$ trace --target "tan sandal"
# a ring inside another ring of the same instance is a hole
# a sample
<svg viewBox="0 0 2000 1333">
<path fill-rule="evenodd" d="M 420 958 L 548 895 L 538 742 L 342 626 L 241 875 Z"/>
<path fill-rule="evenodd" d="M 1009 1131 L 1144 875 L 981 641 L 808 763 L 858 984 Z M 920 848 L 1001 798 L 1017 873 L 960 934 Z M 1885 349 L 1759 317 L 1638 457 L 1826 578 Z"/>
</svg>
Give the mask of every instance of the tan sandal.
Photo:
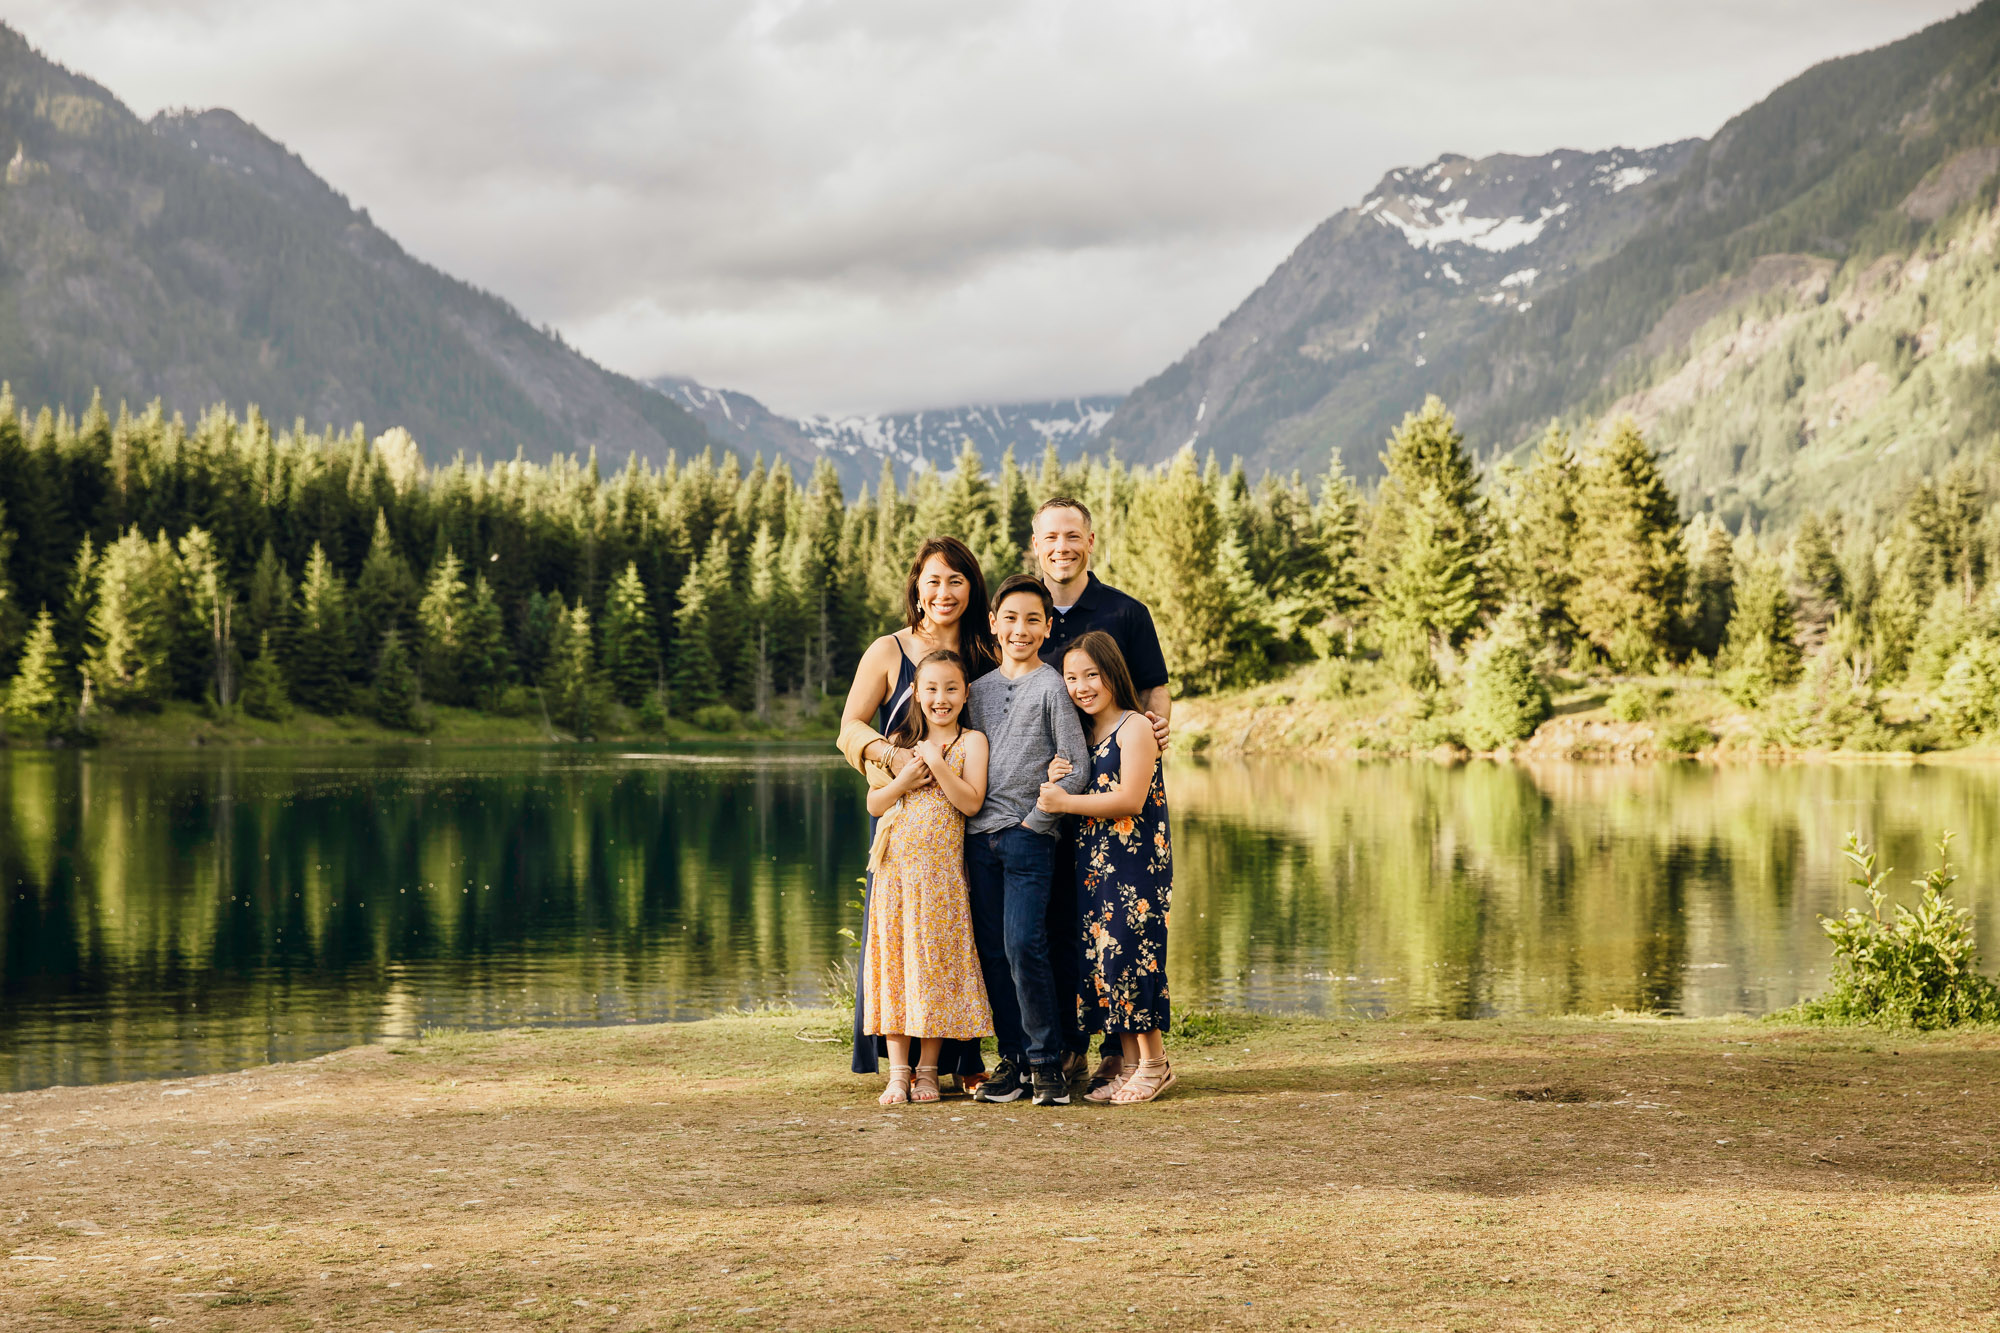
<svg viewBox="0 0 2000 1333">
<path fill-rule="evenodd" d="M 1102 1059 L 1090 1078 L 1083 1100 L 1096 1104 L 1108 1103 L 1129 1079 L 1131 1075 L 1122 1058 L 1117 1059 L 1117 1072 L 1106 1072 L 1106 1066 L 1114 1062 L 1109 1056 Z"/>
<path fill-rule="evenodd" d="M 878 1104 L 885 1106 L 901 1105 L 910 1102 L 911 1070 L 910 1065 L 899 1065 L 891 1064 L 890 1069 L 890 1077 L 887 1086 L 878 1099 Z"/>
<path fill-rule="evenodd" d="M 1136 1069 L 1111 1098 L 1111 1105 L 1129 1105 L 1152 1101 L 1162 1095 L 1177 1082 L 1168 1061 L 1164 1058 L 1157 1060 L 1140 1060 Z"/>
<path fill-rule="evenodd" d="M 918 1065 L 915 1070 L 915 1079 L 911 1089 L 909 1100 L 915 1103 L 933 1103 L 941 1100 L 937 1065 L 926 1066 Z"/>
</svg>

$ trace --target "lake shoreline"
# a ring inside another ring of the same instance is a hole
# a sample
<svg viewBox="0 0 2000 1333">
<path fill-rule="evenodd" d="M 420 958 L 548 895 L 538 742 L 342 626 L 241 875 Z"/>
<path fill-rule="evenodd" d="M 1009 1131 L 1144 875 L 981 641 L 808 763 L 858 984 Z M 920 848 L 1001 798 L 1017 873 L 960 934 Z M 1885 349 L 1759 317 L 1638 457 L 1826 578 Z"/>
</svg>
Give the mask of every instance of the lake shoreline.
<svg viewBox="0 0 2000 1333">
<path fill-rule="evenodd" d="M 12 1196 L 0 1315 L 63 1330 L 187 1320 L 205 1329 L 358 1326 L 496 1328 L 536 1319 L 560 1328 L 877 1328 L 894 1308 L 946 1327 L 990 1326 L 1005 1309 L 1059 1308 L 1088 1327 L 1270 1327 L 1331 1321 L 1467 1328 L 1665 1327 L 1690 1321 L 1834 1328 L 1989 1320 L 2000 1288 L 1981 1262 L 2000 1214 L 2000 1167 L 1986 1131 L 2000 1111 L 2000 1032 L 1921 1034 L 1708 1020 L 1361 1022 L 1210 1016 L 1204 1043 L 1171 1047 L 1182 1086 L 1153 1107 L 875 1106 L 876 1081 L 847 1073 L 839 1013 L 807 1010 L 650 1026 L 432 1034 L 219 1077 L 46 1090 L 1 1098 L 15 1151 L 0 1160 Z"/>
</svg>

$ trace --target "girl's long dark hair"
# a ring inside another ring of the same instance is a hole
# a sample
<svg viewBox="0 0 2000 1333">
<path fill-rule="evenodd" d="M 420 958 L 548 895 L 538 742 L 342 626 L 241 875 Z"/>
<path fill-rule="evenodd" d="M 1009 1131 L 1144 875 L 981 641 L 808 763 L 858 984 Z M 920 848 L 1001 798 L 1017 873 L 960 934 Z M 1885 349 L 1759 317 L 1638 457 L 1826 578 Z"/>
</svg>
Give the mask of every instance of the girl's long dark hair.
<svg viewBox="0 0 2000 1333">
<path fill-rule="evenodd" d="M 1071 653 L 1083 652 L 1098 669 L 1116 704 L 1122 709 L 1135 713 L 1142 712 L 1128 666 L 1114 638 L 1103 630 L 1092 630 L 1084 633 L 1064 649 L 1064 661 Z M 1086 735 L 1090 729 L 1086 722 Z"/>
<path fill-rule="evenodd" d="M 925 668 L 934 665 L 945 665 L 957 670 L 969 684 L 965 664 L 960 655 L 949 650 L 939 649 L 926 654 L 917 664 L 910 697 L 900 725 L 889 738 L 892 745 L 899 749 L 911 749 L 928 737 L 929 721 L 918 704 L 914 680 L 920 677 Z"/>
<path fill-rule="evenodd" d="M 924 618 L 919 599 L 919 582 L 923 568 L 934 557 L 942 557 L 948 566 L 966 579 L 968 586 L 968 604 L 959 622 L 959 656 L 968 681 L 999 662 L 998 644 L 987 616 L 988 606 L 985 581 L 978 560 L 962 540 L 949 536 L 933 536 L 925 541 L 917 552 L 906 581 L 905 606 L 907 628 L 914 632 L 921 628 Z"/>
</svg>

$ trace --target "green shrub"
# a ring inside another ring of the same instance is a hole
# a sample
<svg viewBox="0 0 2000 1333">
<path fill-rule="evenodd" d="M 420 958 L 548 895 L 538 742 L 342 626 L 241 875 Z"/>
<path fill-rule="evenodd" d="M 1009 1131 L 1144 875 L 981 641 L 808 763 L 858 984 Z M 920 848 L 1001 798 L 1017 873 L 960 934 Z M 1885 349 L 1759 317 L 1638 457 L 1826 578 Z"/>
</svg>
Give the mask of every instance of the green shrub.
<svg viewBox="0 0 2000 1333">
<path fill-rule="evenodd" d="M 1850 664 L 1829 650 L 1811 659 L 1804 678 L 1795 687 L 1773 701 L 1762 729 L 1767 743 L 1799 749 L 1841 749 L 1864 752 L 1896 749 L 1897 739 L 1883 715 L 1873 685 L 1858 679 Z"/>
<path fill-rule="evenodd" d="M 643 733 L 651 735 L 659 734 L 665 730 L 667 719 L 667 707 L 661 694 L 657 691 L 647 692 L 638 709 L 638 725 Z"/>
<path fill-rule="evenodd" d="M 1698 722 L 1683 720 L 1665 724 L 1656 731 L 1655 748 L 1664 753 L 1689 754 L 1697 753 L 1710 747 L 1717 739 L 1715 733 L 1706 725 Z"/>
<path fill-rule="evenodd" d="M 1939 719 L 1959 736 L 1973 737 L 1988 734 L 2000 729 L 2000 642 L 1981 636 L 1969 640 L 1960 647 L 1945 670 L 1934 697 Z"/>
<path fill-rule="evenodd" d="M 533 693 L 524 685 L 514 684 L 498 691 L 493 697 L 491 711 L 500 716 L 510 718 L 527 717 L 538 713 L 540 707 Z"/>
<path fill-rule="evenodd" d="M 1550 715 L 1551 703 L 1548 689 L 1535 668 L 1531 653 L 1520 636 L 1501 627 L 1473 651 L 1467 663 L 1461 730 L 1469 747 L 1480 750 L 1496 749 L 1528 737 Z"/>
<path fill-rule="evenodd" d="M 726 704 L 710 704 L 695 710 L 689 719 L 698 729 L 715 733 L 726 733 L 736 731 L 740 725 L 740 716 L 736 709 Z"/>
<path fill-rule="evenodd" d="M 1628 682 L 1616 687 L 1607 699 L 1606 708 L 1617 721 L 1632 723 L 1644 721 L 1654 716 L 1664 699 L 1664 690 Z"/>
<path fill-rule="evenodd" d="M 1939 866 L 1914 883 L 1923 891 L 1914 911 L 1894 904 L 1892 917 L 1883 916 L 1887 895 L 1881 887 L 1889 872 L 1876 870 L 1876 854 L 1850 832 L 1843 853 L 1857 872 L 1849 882 L 1864 888 L 1871 910 L 1850 908 L 1838 919 L 1821 917 L 1837 957 L 1829 992 L 1786 1012 L 1785 1016 L 1806 1021 L 1864 1023 L 1931 1029 L 2000 1019 L 2000 987 L 1978 971 L 1978 952 L 1969 913 L 1946 894 L 1957 878 L 1948 861 L 1949 833 L 1938 842 Z"/>
</svg>

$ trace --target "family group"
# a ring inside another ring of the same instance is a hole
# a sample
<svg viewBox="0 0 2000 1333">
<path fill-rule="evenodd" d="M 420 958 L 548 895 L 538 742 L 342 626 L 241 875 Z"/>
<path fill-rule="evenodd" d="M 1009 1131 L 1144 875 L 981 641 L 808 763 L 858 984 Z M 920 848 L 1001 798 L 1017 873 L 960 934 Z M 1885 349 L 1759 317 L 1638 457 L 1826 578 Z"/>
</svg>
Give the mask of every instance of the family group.
<svg viewBox="0 0 2000 1333">
<path fill-rule="evenodd" d="M 960 539 L 934 536 L 919 549 L 906 582 L 904 628 L 875 640 L 862 658 L 844 710 L 840 750 L 868 780 L 872 831 L 854 1023 L 854 1072 L 875 1074 L 884 1055 L 890 1068 L 882 1104 L 939 1101 L 943 1076 L 979 1101 L 1069 1105 L 1072 1083 L 1088 1101 L 1125 1105 L 1153 1100 L 1176 1082 L 1162 1042 L 1170 1021 L 1165 955 L 1173 864 L 1160 756 L 1169 737 L 1168 673 L 1149 610 L 1090 572 L 1095 536 L 1088 507 L 1071 497 L 1047 500 L 1033 518 L 1033 550 L 1040 573 L 1008 576 L 989 599 L 978 560 Z M 995 1037 L 999 1060 L 989 1075 L 980 1052 L 983 1037 Z M 1089 1068 L 1091 1034 L 1103 1033 L 1098 1065 Z"/>
</svg>

